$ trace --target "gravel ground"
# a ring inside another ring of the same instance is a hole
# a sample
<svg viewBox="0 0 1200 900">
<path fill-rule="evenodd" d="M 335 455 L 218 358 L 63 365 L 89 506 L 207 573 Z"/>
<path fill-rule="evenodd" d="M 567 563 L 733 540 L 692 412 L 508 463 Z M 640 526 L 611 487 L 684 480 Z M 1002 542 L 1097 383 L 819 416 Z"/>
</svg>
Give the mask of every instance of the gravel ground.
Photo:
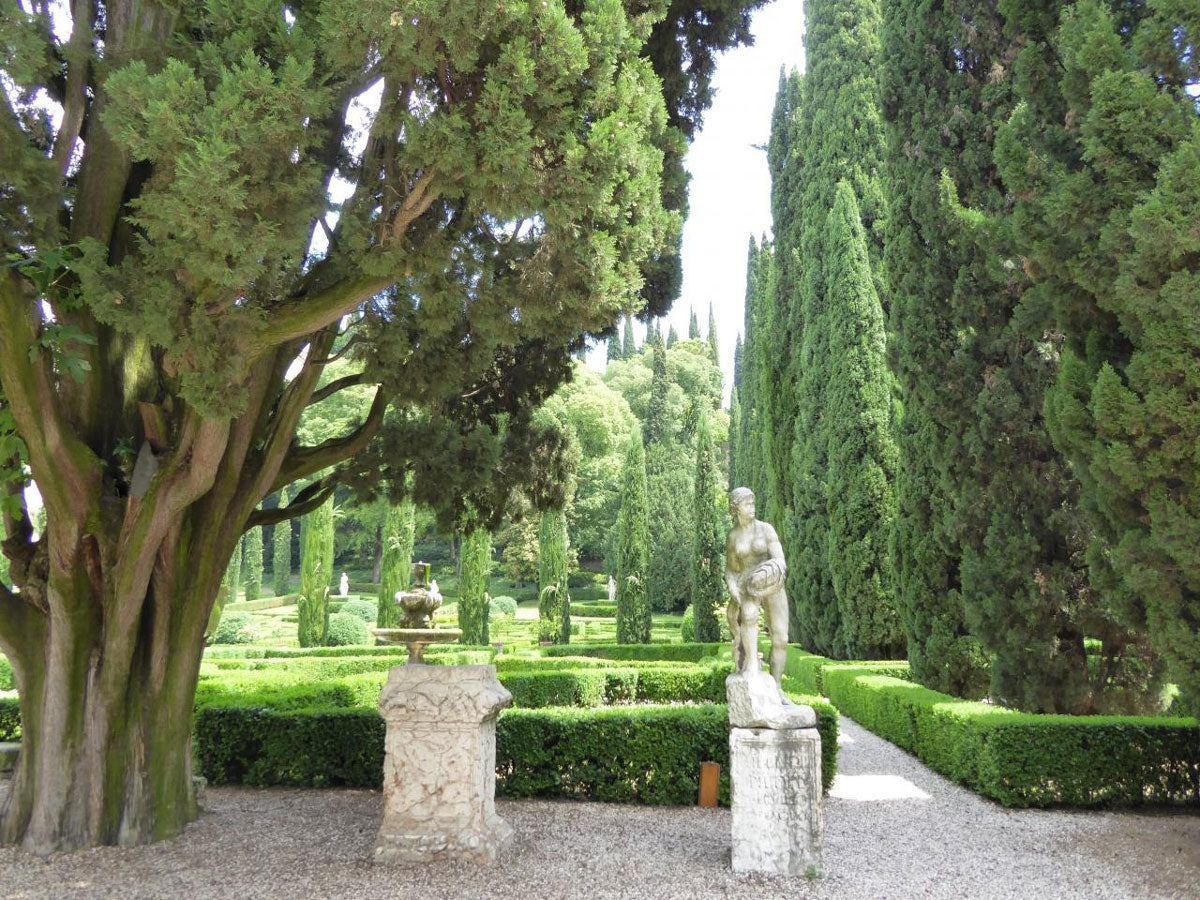
<svg viewBox="0 0 1200 900">
<path fill-rule="evenodd" d="M 737 876 L 729 870 L 730 811 L 692 808 L 653 808 L 572 802 L 500 801 L 497 808 L 516 830 L 515 842 L 502 862 L 488 869 L 466 864 L 377 868 L 368 861 L 383 806 L 380 794 L 371 791 L 221 788 L 208 791 L 208 812 L 175 841 L 134 849 L 107 848 L 45 859 L 0 847 L 0 898 L 305 898 L 551 898 L 872 898 L 1089 898 L 1196 897 L 1200 878 L 1200 815 L 1005 810 L 945 781 L 910 756 L 843 718 L 842 771 L 826 803 L 825 873 L 817 879 Z"/>
</svg>

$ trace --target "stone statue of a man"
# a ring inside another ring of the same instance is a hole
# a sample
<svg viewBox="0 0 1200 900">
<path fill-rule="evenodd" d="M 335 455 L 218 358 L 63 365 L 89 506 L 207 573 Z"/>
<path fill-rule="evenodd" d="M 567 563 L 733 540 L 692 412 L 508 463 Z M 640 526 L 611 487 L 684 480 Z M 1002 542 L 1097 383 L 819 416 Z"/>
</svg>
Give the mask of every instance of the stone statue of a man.
<svg viewBox="0 0 1200 900">
<path fill-rule="evenodd" d="M 740 487 L 730 492 L 730 511 L 736 522 L 727 539 L 725 578 L 731 597 L 726 611 L 733 638 L 733 653 L 737 672 L 759 672 L 758 641 L 760 611 L 765 609 L 771 640 L 770 671 L 776 685 L 781 687 L 786 662 L 788 631 L 788 605 L 784 587 L 786 565 L 780 541 L 773 526 L 756 519 L 755 498 L 751 489 Z"/>
</svg>

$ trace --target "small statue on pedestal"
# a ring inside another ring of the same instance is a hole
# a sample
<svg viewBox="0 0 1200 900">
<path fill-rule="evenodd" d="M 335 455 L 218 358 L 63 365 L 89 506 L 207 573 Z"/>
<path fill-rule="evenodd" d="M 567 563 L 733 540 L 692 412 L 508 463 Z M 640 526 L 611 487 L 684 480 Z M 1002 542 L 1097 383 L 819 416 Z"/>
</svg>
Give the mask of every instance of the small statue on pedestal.
<svg viewBox="0 0 1200 900">
<path fill-rule="evenodd" d="M 726 612 L 733 639 L 733 653 L 737 673 L 753 673 L 761 671 L 758 655 L 759 612 L 764 609 L 771 639 L 770 672 L 777 686 L 781 688 L 787 653 L 788 629 L 788 603 L 784 588 L 786 565 L 780 541 L 773 526 L 756 519 L 755 496 L 749 488 L 739 487 L 730 492 L 730 511 L 736 522 L 727 539 L 725 579 L 731 596 Z"/>
</svg>

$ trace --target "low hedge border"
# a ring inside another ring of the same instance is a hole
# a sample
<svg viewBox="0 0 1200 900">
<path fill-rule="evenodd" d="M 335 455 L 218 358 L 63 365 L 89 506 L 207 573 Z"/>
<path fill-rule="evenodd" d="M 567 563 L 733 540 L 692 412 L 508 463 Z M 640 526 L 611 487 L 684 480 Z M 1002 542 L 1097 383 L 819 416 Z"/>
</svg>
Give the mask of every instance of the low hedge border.
<svg viewBox="0 0 1200 900">
<path fill-rule="evenodd" d="M 788 646 L 785 674 L 794 679 L 798 689 L 804 692 L 822 696 L 826 695 L 824 683 L 824 673 L 831 668 L 868 668 L 877 674 L 911 680 L 911 668 L 908 662 L 900 660 L 850 661 L 836 660 L 810 653 L 794 646 Z"/>
<path fill-rule="evenodd" d="M 876 734 L 909 751 L 943 775 L 1009 807 L 1073 806 L 1083 808 L 1156 804 L 1200 806 L 1200 723 L 1195 719 L 1110 716 L 1034 715 L 949 696 L 868 668 L 843 666 L 824 668 L 823 682 L 830 700 L 841 712 Z"/>
<path fill-rule="evenodd" d="M 572 602 L 570 608 L 571 616 L 613 618 L 616 614 L 616 605 L 605 602 Z"/>
<path fill-rule="evenodd" d="M 576 657 L 594 657 L 617 660 L 657 660 L 687 662 L 698 662 L 707 658 L 717 656 L 725 645 L 716 643 L 681 643 L 677 644 L 568 644 L 543 647 L 543 655 L 549 657 L 567 656 Z"/>
<path fill-rule="evenodd" d="M 403 646 L 392 645 L 294 648 L 288 647 L 238 646 L 207 647 L 204 652 L 204 660 L 231 659 L 284 659 L 302 657 L 390 656 L 407 657 L 407 649 Z M 495 647 L 487 646 L 450 644 L 435 644 L 425 648 L 425 657 L 429 659 L 449 654 L 476 653 L 488 658 L 483 662 L 490 662 L 497 656 Z"/>
<path fill-rule="evenodd" d="M 285 595 L 275 596 L 261 598 L 250 601 L 241 601 L 229 603 L 223 608 L 223 612 L 232 612 L 236 611 L 251 612 L 264 610 L 287 606 L 295 606 L 298 602 L 299 594 L 289 594 Z"/>
<path fill-rule="evenodd" d="M 661 805 L 690 805 L 696 802 L 701 761 L 713 761 L 722 765 L 721 800 L 729 803 L 728 721 L 724 705 L 707 704 L 691 706 L 656 706 L 590 709 L 571 708 L 519 709 L 503 711 L 497 723 L 497 795 L 505 797 L 564 797 Z M 195 758 L 197 770 L 213 784 L 380 787 L 382 779 L 385 724 L 376 712 L 364 709 L 279 711 L 235 706 L 215 706 L 198 710 L 195 727 Z M 818 708 L 823 750 L 823 782 L 827 790 L 836 771 L 837 717 L 820 698 L 798 698 Z M 832 749 L 833 761 L 826 766 L 825 745 Z"/>
</svg>

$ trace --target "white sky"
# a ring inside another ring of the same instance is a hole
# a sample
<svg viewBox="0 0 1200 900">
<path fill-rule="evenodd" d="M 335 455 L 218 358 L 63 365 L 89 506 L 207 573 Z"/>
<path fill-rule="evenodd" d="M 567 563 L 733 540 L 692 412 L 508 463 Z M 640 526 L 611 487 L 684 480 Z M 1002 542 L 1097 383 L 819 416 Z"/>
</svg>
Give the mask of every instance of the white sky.
<svg viewBox="0 0 1200 900">
<path fill-rule="evenodd" d="M 777 0 L 756 12 L 752 22 L 755 44 L 728 52 L 719 59 L 714 79 L 715 99 L 685 161 L 692 178 L 690 186 L 690 213 L 683 232 L 683 282 L 681 295 L 665 321 L 686 338 L 691 308 L 696 310 L 702 334 L 706 334 L 709 302 L 714 305 L 727 399 L 731 384 L 735 340 L 743 325 L 747 238 L 771 232 L 770 182 L 765 153 L 754 146 L 767 144 L 780 67 L 802 68 L 803 0 Z M 604 346 L 593 349 L 588 361 L 599 367 L 604 366 Z M 640 340 L 645 328 L 634 324 Z"/>
</svg>

